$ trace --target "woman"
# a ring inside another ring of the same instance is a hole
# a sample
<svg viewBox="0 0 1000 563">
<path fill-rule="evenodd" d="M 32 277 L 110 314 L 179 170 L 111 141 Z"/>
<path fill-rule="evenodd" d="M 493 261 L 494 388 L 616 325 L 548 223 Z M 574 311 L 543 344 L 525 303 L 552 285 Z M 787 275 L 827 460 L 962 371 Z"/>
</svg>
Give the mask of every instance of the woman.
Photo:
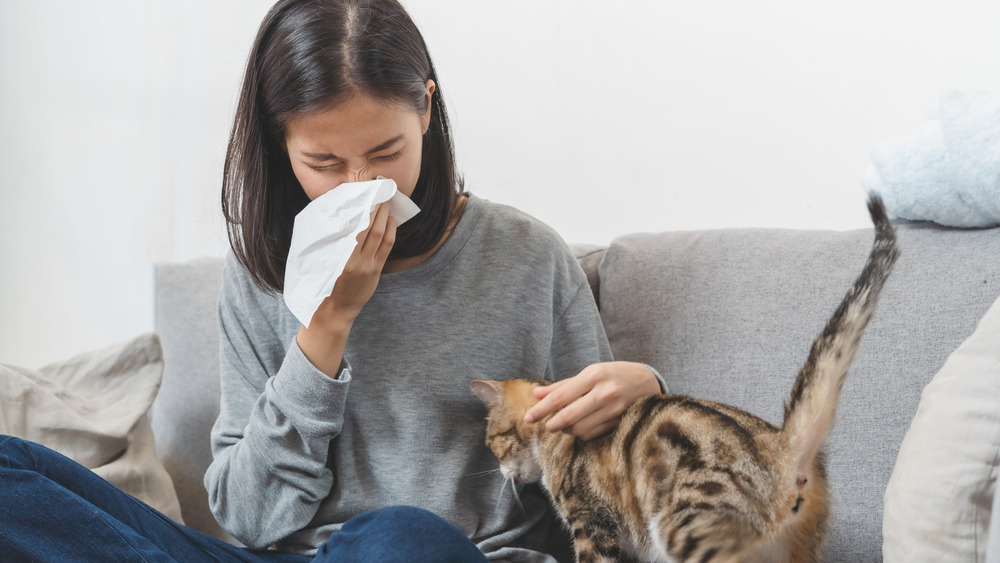
<svg viewBox="0 0 1000 563">
<path fill-rule="evenodd" d="M 207 557 L 248 559 L 404 561 L 551 560 L 552 538 L 565 541 L 539 488 L 524 487 L 517 498 L 494 470 L 497 462 L 484 444 L 484 409 L 468 388 L 469 380 L 541 376 L 558 382 L 543 389 L 528 418 L 539 420 L 554 412 L 546 428 L 591 439 L 613 428 L 626 404 L 643 395 L 660 392 L 658 375 L 642 364 L 614 362 L 587 280 L 566 245 L 548 228 L 524 214 L 464 192 L 455 168 L 449 125 L 439 83 L 421 35 L 396 0 L 282 0 L 273 7 L 261 25 L 248 62 L 225 166 L 223 201 L 233 252 L 226 260 L 219 305 L 222 391 L 221 411 L 212 433 L 214 460 L 205 477 L 211 507 L 220 524 L 249 547 L 243 551 L 199 535 L 102 486 L 100 496 L 111 499 L 112 518 L 151 550 L 176 559 L 193 557 L 175 548 L 192 544 Z M 299 323 L 280 299 L 294 217 L 313 199 L 344 183 L 387 176 L 422 210 L 398 230 L 386 204 L 378 208 L 340 278 L 307 327 Z M 9 449 L 30 448 L 27 458 L 50 457 L 27 443 Z"/>
</svg>

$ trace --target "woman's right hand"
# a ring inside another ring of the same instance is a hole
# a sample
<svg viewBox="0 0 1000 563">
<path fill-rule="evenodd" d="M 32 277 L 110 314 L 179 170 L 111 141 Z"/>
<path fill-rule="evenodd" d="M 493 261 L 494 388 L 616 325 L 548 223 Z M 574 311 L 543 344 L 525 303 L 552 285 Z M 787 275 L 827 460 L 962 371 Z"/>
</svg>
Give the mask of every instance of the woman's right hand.
<svg viewBox="0 0 1000 563">
<path fill-rule="evenodd" d="M 390 213 L 389 202 L 380 204 L 373 213 L 370 226 L 359 234 L 357 238 L 358 242 L 342 273 L 336 282 L 331 294 L 324 301 L 316 312 L 310 325 L 349 320 L 351 324 L 374 293 L 384 266 L 395 240 L 396 224 Z"/>
<path fill-rule="evenodd" d="M 313 315 L 309 327 L 301 326 L 296 341 L 305 355 L 315 367 L 330 377 L 337 377 L 350 331 L 354 321 L 363 307 L 373 295 L 378 283 L 381 273 L 395 240 L 396 224 L 389 211 L 390 207 L 387 201 L 373 210 L 370 227 L 358 235 L 358 243 L 348 260 L 343 272 L 336 282 L 330 296 L 325 299 Z"/>
</svg>

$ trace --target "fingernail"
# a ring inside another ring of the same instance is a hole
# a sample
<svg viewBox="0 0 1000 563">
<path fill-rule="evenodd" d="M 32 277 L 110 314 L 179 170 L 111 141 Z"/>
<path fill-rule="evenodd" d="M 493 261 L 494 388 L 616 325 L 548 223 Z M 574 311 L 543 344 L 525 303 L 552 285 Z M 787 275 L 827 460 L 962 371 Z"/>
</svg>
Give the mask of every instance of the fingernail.
<svg viewBox="0 0 1000 563">
<path fill-rule="evenodd" d="M 535 422 L 535 419 L 530 413 L 525 415 L 524 420 L 525 422 L 530 424 Z"/>
</svg>

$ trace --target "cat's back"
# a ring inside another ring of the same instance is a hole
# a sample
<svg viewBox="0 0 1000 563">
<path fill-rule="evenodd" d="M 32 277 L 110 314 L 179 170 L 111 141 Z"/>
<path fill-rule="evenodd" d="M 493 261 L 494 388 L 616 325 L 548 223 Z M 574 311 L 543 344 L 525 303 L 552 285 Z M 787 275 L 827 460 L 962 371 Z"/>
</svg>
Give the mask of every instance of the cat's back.
<svg viewBox="0 0 1000 563">
<path fill-rule="evenodd" d="M 658 553 L 699 549 L 691 538 L 724 535 L 744 536 L 750 542 L 774 532 L 782 515 L 773 508 L 795 500 L 778 498 L 787 495 L 788 463 L 783 459 L 780 428 L 754 415 L 732 406 L 677 395 L 654 395 L 637 401 L 624 412 L 618 429 L 604 441 L 601 473 L 618 477 L 601 479 L 606 499 L 616 495 L 621 506 L 623 535 L 630 538 L 634 550 L 654 561 Z M 690 533 L 693 527 L 699 527 L 698 533 Z M 666 533 L 652 533 L 656 528 Z"/>
<path fill-rule="evenodd" d="M 732 455 L 744 454 L 761 463 L 771 464 L 774 460 L 767 457 L 778 454 L 777 441 L 780 436 L 780 428 L 753 414 L 738 408 L 724 404 L 680 395 L 662 394 L 645 397 L 635 402 L 627 408 L 615 433 L 616 444 L 625 451 L 634 451 L 639 441 L 664 443 L 685 453 L 685 458 L 677 460 L 681 468 L 700 469 L 708 466 L 714 461 L 728 463 Z"/>
</svg>

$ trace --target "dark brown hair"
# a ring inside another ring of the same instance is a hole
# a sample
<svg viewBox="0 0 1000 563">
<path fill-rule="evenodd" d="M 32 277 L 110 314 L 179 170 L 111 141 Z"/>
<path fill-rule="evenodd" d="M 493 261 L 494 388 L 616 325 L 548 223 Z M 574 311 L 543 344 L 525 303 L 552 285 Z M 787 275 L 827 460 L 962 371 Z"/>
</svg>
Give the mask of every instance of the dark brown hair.
<svg viewBox="0 0 1000 563">
<path fill-rule="evenodd" d="M 396 0 L 281 0 L 274 5 L 262 22 L 249 57 L 225 160 L 222 194 L 222 207 L 233 252 L 261 289 L 281 292 L 295 215 L 310 202 L 295 176 L 283 147 L 284 129 L 290 118 L 332 107 L 358 93 L 391 103 L 404 103 L 420 114 L 427 110 L 426 80 L 434 80 L 437 86 L 431 101 L 430 125 L 423 142 L 420 172 L 412 198 L 422 211 L 398 230 L 390 259 L 416 256 L 432 250 L 442 238 L 455 211 L 462 183 L 456 172 L 450 128 L 440 86 L 424 40 L 410 17 Z"/>
</svg>

